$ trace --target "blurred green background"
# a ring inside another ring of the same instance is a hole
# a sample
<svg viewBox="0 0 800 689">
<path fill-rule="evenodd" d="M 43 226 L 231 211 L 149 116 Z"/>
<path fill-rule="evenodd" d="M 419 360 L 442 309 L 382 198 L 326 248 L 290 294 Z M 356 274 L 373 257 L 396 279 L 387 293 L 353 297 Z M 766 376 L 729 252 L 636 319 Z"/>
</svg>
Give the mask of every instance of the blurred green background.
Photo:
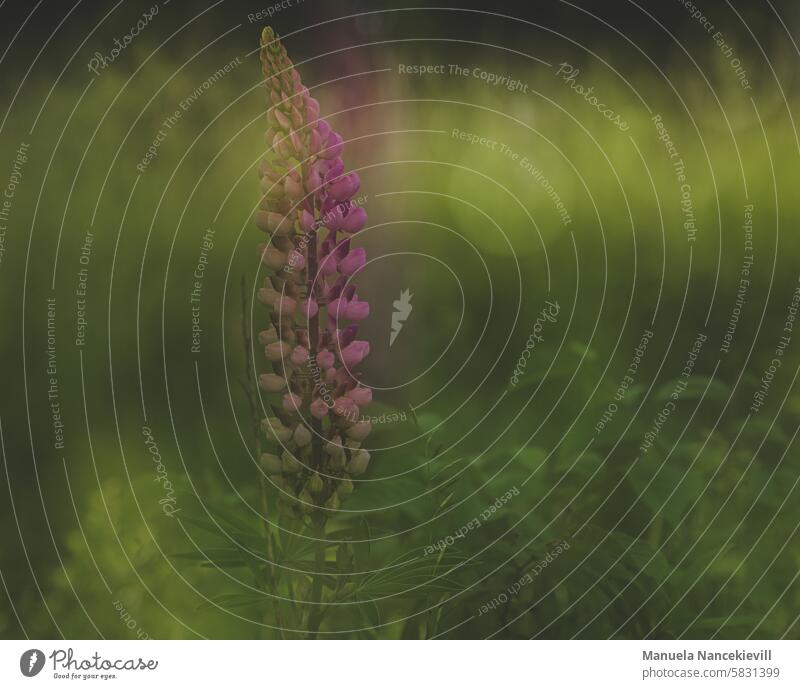
<svg viewBox="0 0 800 689">
<path fill-rule="evenodd" d="M 797 8 L 786 1 L 768 9 L 709 4 L 703 9 L 734 50 L 753 87 L 746 91 L 715 41 L 678 1 L 645 11 L 629 3 L 463 4 L 451 10 L 305 1 L 276 11 L 271 20 L 329 122 L 346 139 L 345 164 L 360 173 L 370 224 L 357 241 L 373 260 L 358 281 L 373 310 L 361 333 L 373 345 L 363 379 L 376 390 L 370 414 L 400 414 L 401 422 L 378 425 L 366 444 L 373 456 L 369 471 L 331 525 L 331 538 L 356 542 L 328 550 L 324 635 L 365 638 L 500 637 L 797 638 L 800 607 L 796 436 L 800 405 L 795 386 L 800 342 L 785 328 L 798 282 L 798 159 Z M 259 200 L 257 166 L 263 155 L 264 106 L 257 50 L 263 6 L 224 2 L 191 9 L 163 3 L 150 24 L 96 76 L 86 68 L 95 51 L 106 54 L 148 7 L 133 4 L 36 12 L 19 2 L 6 12 L 0 184 L 10 181 L 19 145 L 29 145 L 1 238 L 4 391 L 0 408 L 3 460 L 0 634 L 4 637 L 231 638 L 306 636 L 301 624 L 314 566 L 306 530 L 270 512 L 284 577 L 273 598 L 258 590 L 259 562 L 230 544 L 261 546 L 259 479 L 246 392 L 245 332 L 261 330 L 266 316 L 250 299 L 257 284 L 259 233 L 249 220 Z M 688 242 L 680 181 L 652 118 L 659 114 L 685 165 L 697 240 Z M 745 207 L 753 204 L 753 266 L 729 352 L 722 346 L 734 312 L 745 254 Z M 685 388 L 646 454 L 639 447 L 669 400 L 699 333 L 706 338 Z M 630 124 L 621 132 L 556 73 L 563 62 L 581 71 L 575 78 Z M 192 288 L 207 229 L 215 230 L 201 281 L 201 352 L 192 352 Z M 514 386 L 510 379 L 547 300 L 560 305 Z M 598 428 L 647 330 L 653 333 L 634 379 L 605 428 Z M 405 288 L 413 292 L 413 312 L 390 350 L 391 305 Z M 750 411 L 783 336 L 790 338 L 760 410 Z M 87 269 L 85 345 L 77 346 L 79 270 Z M 53 335 L 56 375 L 48 371 L 48 299 L 56 299 Z M 521 81 L 515 92 L 473 76 L 474 68 Z M 481 523 L 440 553 L 424 552 L 477 518 Z M 400 74 L 400 65 L 443 65 L 444 74 Z M 64 448 L 53 434 L 54 400 L 63 423 Z M 150 429 L 163 465 L 157 467 L 142 428 Z M 161 129 L 163 138 L 149 164 L 137 169 Z M 480 515 L 510 490 L 512 496 L 485 520 Z M 556 193 L 571 220 L 566 226 L 551 194 Z M 454 129 L 498 144 L 466 142 Z M 87 264 L 80 263 L 88 232 L 93 238 Z M 538 178 L 519 163 L 524 156 L 542 173 Z"/>
</svg>

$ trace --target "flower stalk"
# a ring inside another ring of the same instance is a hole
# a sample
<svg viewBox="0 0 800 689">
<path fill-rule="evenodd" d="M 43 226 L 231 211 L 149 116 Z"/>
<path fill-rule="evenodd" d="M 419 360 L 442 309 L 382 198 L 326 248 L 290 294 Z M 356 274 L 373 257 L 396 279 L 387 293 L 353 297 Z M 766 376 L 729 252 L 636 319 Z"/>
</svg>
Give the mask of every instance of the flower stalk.
<svg viewBox="0 0 800 689">
<path fill-rule="evenodd" d="M 325 566 L 325 527 L 328 517 L 354 489 L 351 478 L 365 472 L 371 458 L 361 444 L 371 431 L 371 424 L 359 420 L 359 408 L 371 402 L 372 390 L 362 385 L 356 368 L 369 353 L 369 342 L 357 339 L 359 322 L 369 316 L 369 304 L 359 299 L 353 280 L 366 263 L 365 249 L 350 246 L 353 238 L 366 225 L 366 212 L 351 200 L 361 187 L 359 175 L 346 172 L 341 155 L 345 142 L 320 115 L 320 104 L 309 94 L 280 40 L 269 26 L 262 31 L 260 54 L 267 99 L 266 156 L 259 167 L 262 197 L 254 221 L 268 239 L 257 248 L 267 274 L 257 297 L 269 310 L 269 326 L 258 335 L 272 371 L 259 375 L 259 387 L 272 398 L 272 414 L 262 421 L 261 428 L 274 451 L 261 453 L 261 467 L 268 480 L 279 489 L 278 508 L 282 513 L 305 521 L 316 536 L 316 570 L 320 575 Z M 311 598 L 318 603 L 321 596 L 321 576 L 315 576 Z M 321 610 L 312 611 L 308 618 L 317 627 Z"/>
</svg>

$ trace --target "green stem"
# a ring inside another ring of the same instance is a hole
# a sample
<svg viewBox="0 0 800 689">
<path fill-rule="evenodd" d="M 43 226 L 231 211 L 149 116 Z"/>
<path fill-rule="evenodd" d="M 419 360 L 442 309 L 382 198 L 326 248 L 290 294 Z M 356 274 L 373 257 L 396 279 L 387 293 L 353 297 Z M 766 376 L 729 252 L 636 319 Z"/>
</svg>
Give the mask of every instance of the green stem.
<svg viewBox="0 0 800 689">
<path fill-rule="evenodd" d="M 241 322 L 242 334 L 245 351 L 246 384 L 245 385 L 253 429 L 255 457 L 259 461 L 262 449 L 258 389 L 254 373 L 254 363 L 252 359 L 252 341 L 247 319 L 247 306 L 246 277 L 242 274 L 241 283 Z M 277 578 L 274 566 L 275 561 L 269 524 L 268 496 L 266 482 L 263 472 L 259 471 L 260 497 L 261 502 L 262 522 L 266 547 L 267 567 L 261 586 L 268 595 L 277 589 Z M 278 638 L 282 638 L 280 609 L 277 599 L 272 598 L 274 618 L 278 628 L 277 632 Z M 267 636 L 269 628 L 263 625 L 261 629 L 262 636 Z M 266 611 L 262 619 L 262 623 L 268 623 L 268 617 Z"/>
<path fill-rule="evenodd" d="M 316 638 L 323 613 L 322 598 L 322 579 L 325 566 L 326 554 L 325 531 L 325 517 L 323 512 L 318 518 L 317 537 L 315 544 L 315 561 L 311 596 L 310 600 L 313 604 L 308 619 L 308 626 L 310 638 Z M 315 284 L 318 277 L 318 228 L 310 230 L 311 236 L 308 244 L 307 277 L 307 289 L 306 297 L 309 301 L 316 298 Z M 321 421 L 311 415 L 312 441 L 311 464 L 313 470 L 320 471 L 323 463 L 322 435 L 323 430 Z M 316 362 L 319 334 L 319 315 L 317 312 L 309 321 L 309 351 L 311 360 Z"/>
<path fill-rule="evenodd" d="M 310 600 L 313 604 L 309 616 L 308 626 L 310 639 L 315 639 L 317 635 L 324 611 L 322 603 L 322 587 L 323 575 L 325 567 L 326 557 L 325 523 L 324 518 L 318 529 L 317 538 L 315 545 L 315 560 L 311 598 Z"/>
</svg>

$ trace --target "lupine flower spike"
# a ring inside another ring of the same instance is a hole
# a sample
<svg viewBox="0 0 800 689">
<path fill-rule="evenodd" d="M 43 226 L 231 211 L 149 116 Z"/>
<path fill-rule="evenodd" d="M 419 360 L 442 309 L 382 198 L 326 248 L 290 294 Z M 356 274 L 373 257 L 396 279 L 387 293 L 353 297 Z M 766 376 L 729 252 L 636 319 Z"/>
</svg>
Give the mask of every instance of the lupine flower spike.
<svg viewBox="0 0 800 689">
<path fill-rule="evenodd" d="M 275 445 L 275 452 L 261 455 L 262 468 L 286 496 L 296 496 L 299 501 L 282 500 L 282 509 L 298 517 L 305 513 L 315 513 L 314 505 L 336 510 L 341 499 L 354 490 L 350 477 L 366 472 L 371 455 L 360 446 L 371 430 L 370 422 L 360 421 L 359 408 L 371 402 L 371 390 L 361 385 L 354 369 L 369 353 L 369 342 L 357 339 L 358 323 L 369 315 L 369 303 L 359 299 L 352 280 L 366 263 L 365 249 L 350 246 L 351 238 L 366 225 L 366 212 L 351 200 L 361 186 L 357 173 L 346 173 L 342 159 L 343 139 L 320 117 L 320 106 L 304 86 L 284 47 L 270 27 L 262 31 L 260 56 L 266 88 L 268 128 L 264 136 L 268 154 L 259 167 L 262 197 L 254 222 L 268 237 L 257 249 L 268 274 L 257 297 L 269 310 L 270 326 L 258 335 L 273 370 L 258 377 L 262 391 L 281 397 L 272 407 L 274 415 L 263 420 L 263 430 Z"/>
</svg>

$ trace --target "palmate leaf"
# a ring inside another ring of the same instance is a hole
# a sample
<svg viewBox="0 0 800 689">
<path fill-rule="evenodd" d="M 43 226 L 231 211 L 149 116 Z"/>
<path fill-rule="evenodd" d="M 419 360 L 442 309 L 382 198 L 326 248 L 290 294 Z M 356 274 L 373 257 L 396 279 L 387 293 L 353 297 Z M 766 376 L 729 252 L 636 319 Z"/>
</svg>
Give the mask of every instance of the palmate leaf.
<svg viewBox="0 0 800 689">
<path fill-rule="evenodd" d="M 358 607 L 360 613 L 365 622 L 376 629 L 381 627 L 382 623 L 382 618 L 380 612 L 380 606 L 373 601 L 369 601 Z"/>
<path fill-rule="evenodd" d="M 396 558 L 379 571 L 365 576 L 352 583 L 351 596 L 357 600 L 386 598 L 400 595 L 417 598 L 424 597 L 435 591 L 457 591 L 460 587 L 459 583 L 449 574 L 467 559 L 462 555 L 441 553 L 438 558 L 414 557 L 416 550 Z"/>
<path fill-rule="evenodd" d="M 246 552 L 240 549 L 234 548 L 218 547 L 220 548 L 204 548 L 188 552 L 174 553 L 172 557 L 194 563 L 204 567 L 211 567 L 225 569 L 244 567 L 252 568 L 260 566 L 258 560 Z"/>
<path fill-rule="evenodd" d="M 183 526 L 191 525 L 226 541 L 242 548 L 246 548 L 254 553 L 258 553 L 265 552 L 266 544 L 266 540 L 264 536 L 247 533 L 232 529 L 228 530 L 222 530 L 210 520 L 196 517 L 186 514 L 175 516 Z"/>
<path fill-rule="evenodd" d="M 239 551 L 232 548 L 211 548 L 192 552 L 184 552 L 171 554 L 174 558 L 186 560 L 197 563 L 201 565 L 215 565 L 222 568 L 229 567 L 245 566 L 246 564 Z"/>
<path fill-rule="evenodd" d="M 314 560 L 316 539 L 320 536 L 309 531 L 299 534 L 285 533 L 282 539 L 282 562 L 288 566 L 296 566 L 302 569 Z M 326 533 L 325 538 L 329 548 L 334 546 L 338 550 L 340 546 L 349 547 L 368 556 L 369 550 L 370 531 L 366 524 L 366 520 L 362 519 L 353 527 L 335 529 Z"/>
<path fill-rule="evenodd" d="M 185 561 L 187 565 L 218 569 L 228 569 L 249 568 L 257 582 L 263 577 L 261 572 L 268 549 L 266 535 L 258 532 L 257 526 L 234 514 L 229 509 L 206 505 L 192 505 L 190 500 L 185 500 L 186 507 L 176 517 L 183 528 L 193 527 L 215 536 L 217 540 L 223 540 L 225 545 L 215 545 L 197 544 L 195 550 L 173 554 L 176 558 Z"/>
<path fill-rule="evenodd" d="M 363 569 L 370 557 L 371 549 L 370 543 L 372 539 L 372 536 L 368 521 L 364 518 L 360 518 L 355 529 L 355 539 L 353 544 L 354 560 L 356 566 Z"/>
<path fill-rule="evenodd" d="M 240 516 L 243 511 L 241 505 L 234 508 L 225 507 L 206 502 L 202 506 L 218 521 L 226 523 L 237 531 L 251 536 L 262 537 L 263 534 L 261 530 L 259 521 L 255 519 L 249 521 Z"/>
<path fill-rule="evenodd" d="M 633 624 L 649 629 L 671 605 L 669 590 L 659 586 L 669 569 L 667 562 L 646 543 L 621 532 L 610 532 L 595 526 L 587 526 L 580 534 L 568 540 L 570 548 L 556 557 L 535 576 L 533 585 L 525 587 L 514 606 L 526 606 L 542 597 L 539 603 L 541 620 L 549 615 L 558 620 L 541 631 L 547 636 L 563 634 L 559 629 L 570 629 L 570 634 L 582 628 L 581 636 L 591 638 L 616 633 L 622 626 L 626 631 L 618 632 L 625 637 Z M 541 544 L 533 555 L 533 563 L 541 561 L 546 553 L 553 550 L 548 544 Z M 526 563 L 523 571 L 529 571 L 532 563 Z"/>
<path fill-rule="evenodd" d="M 266 537 L 262 525 L 257 518 L 249 520 L 241 515 L 242 509 L 224 506 L 206 501 L 201 502 L 196 496 L 184 494 L 184 507 L 175 517 L 185 526 L 190 525 L 203 530 L 227 541 L 232 541 L 238 546 L 243 546 L 257 553 L 264 552 L 266 547 Z"/>
<path fill-rule="evenodd" d="M 460 457 L 447 463 L 440 467 L 436 467 L 429 479 L 429 484 L 437 483 L 437 489 L 448 484 L 459 476 L 460 465 L 464 458 Z"/>
<path fill-rule="evenodd" d="M 217 606 L 228 609 L 248 608 L 260 610 L 267 607 L 271 604 L 271 600 L 267 595 L 254 592 L 246 593 L 232 593 L 218 594 L 210 597 L 198 606 L 198 610 L 206 610 L 216 608 Z"/>
</svg>

